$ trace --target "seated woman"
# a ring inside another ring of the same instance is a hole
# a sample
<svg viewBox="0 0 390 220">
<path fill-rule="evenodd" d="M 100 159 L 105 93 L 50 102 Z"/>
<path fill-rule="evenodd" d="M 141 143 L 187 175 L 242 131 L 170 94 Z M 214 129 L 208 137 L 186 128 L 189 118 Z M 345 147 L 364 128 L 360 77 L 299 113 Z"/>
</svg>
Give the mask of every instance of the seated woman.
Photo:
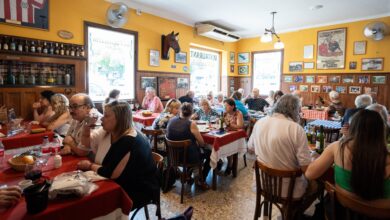
<svg viewBox="0 0 390 220">
<path fill-rule="evenodd" d="M 33 112 L 34 120 L 40 122 L 38 123 L 43 123 L 47 121 L 54 113 L 50 104 L 51 97 L 55 94 L 55 93 L 49 90 L 45 90 L 40 93 L 41 96 L 38 102 L 33 103 L 32 108 L 33 108 Z"/>
<path fill-rule="evenodd" d="M 197 110 L 195 112 L 190 119 L 195 120 L 210 121 L 213 116 L 215 119 L 219 116 L 217 111 L 216 110 L 211 108 L 209 101 L 206 99 L 201 99 L 200 104 L 200 108 Z"/>
<path fill-rule="evenodd" d="M 224 104 L 223 105 L 224 96 L 222 92 L 219 92 L 217 95 L 217 97 L 214 103 L 214 106 L 217 108 L 223 108 Z"/>
<path fill-rule="evenodd" d="M 328 109 L 328 113 L 329 117 L 334 117 L 337 110 L 339 116 L 343 116 L 344 114 L 345 108 L 344 108 L 340 99 L 339 93 L 335 91 L 331 90 L 333 91 L 329 92 L 329 97 L 330 101 L 327 101 L 326 99 L 327 104 L 329 104 Z"/>
<path fill-rule="evenodd" d="M 334 169 L 336 186 L 340 188 L 352 196 L 368 201 L 383 199 L 376 204 L 387 204 L 390 208 L 390 155 L 386 148 L 385 137 L 385 125 L 379 113 L 369 110 L 361 110 L 353 116 L 350 126 L 348 134 L 344 139 L 333 143 L 327 147 L 325 149 L 321 156 L 311 163 L 305 173 L 305 176 L 309 179 L 316 179 L 323 175 L 334 163 Z"/>
<path fill-rule="evenodd" d="M 154 88 L 152 87 L 147 87 L 145 91 L 146 94 L 142 102 L 142 108 L 148 110 L 149 110 L 155 113 L 159 113 L 163 111 L 163 105 L 159 97 L 156 96 L 156 93 Z"/>
<path fill-rule="evenodd" d="M 114 89 L 110 91 L 109 95 L 104 101 L 104 102 L 103 106 L 113 101 L 117 101 L 119 99 L 120 91 L 121 90 Z"/>
<path fill-rule="evenodd" d="M 70 120 L 72 119 L 68 108 L 69 104 L 69 101 L 65 95 L 57 93 L 51 97 L 51 104 L 52 108 L 55 113 L 46 121 L 48 122 L 43 122 L 42 125 L 45 126 L 48 130 L 52 130 L 59 134 L 59 135 L 64 137 L 67 133 L 68 130 L 70 126 Z"/>
<path fill-rule="evenodd" d="M 204 141 L 199 131 L 195 121 L 190 121 L 191 113 L 192 115 L 193 109 L 192 104 L 186 102 L 182 104 L 180 116 L 177 116 L 169 120 L 166 134 L 168 139 L 175 141 L 188 140 L 189 138 L 192 142 L 192 145 L 188 148 L 187 157 L 187 162 L 191 164 L 203 163 L 203 167 L 201 180 L 197 184 L 203 188 L 201 189 L 207 189 L 209 188 L 205 181 L 210 169 L 210 157 L 211 151 L 203 148 L 201 150 L 201 146 L 204 146 Z"/>
<path fill-rule="evenodd" d="M 154 120 L 153 125 L 152 124 L 153 129 L 166 129 L 169 119 L 170 119 L 175 116 L 177 116 L 180 111 L 181 102 L 176 99 L 170 99 L 167 103 L 165 108 L 163 112 Z"/>
<path fill-rule="evenodd" d="M 234 100 L 236 109 L 238 109 L 242 114 L 245 120 L 249 120 L 249 115 L 248 111 L 242 102 L 241 103 L 242 93 L 240 92 L 236 91 L 232 94 L 231 98 Z"/>
<path fill-rule="evenodd" d="M 211 106 L 213 106 L 215 101 L 214 98 L 212 90 L 211 92 L 210 90 L 207 94 L 207 99 Z"/>
<path fill-rule="evenodd" d="M 88 160 L 83 160 L 78 163 L 78 168 L 82 170 L 93 170 L 102 176 L 113 180 L 122 187 L 133 201 L 133 209 L 141 207 L 160 194 L 159 176 L 158 171 L 152 155 L 151 148 L 147 138 L 133 127 L 132 112 L 129 104 L 125 102 L 115 101 L 104 106 L 104 115 L 102 122 L 103 129 L 110 135 L 110 142 L 111 146 L 105 156 L 101 165 L 93 163 Z"/>
<path fill-rule="evenodd" d="M 242 129 L 244 126 L 244 122 L 242 113 L 239 111 L 238 110 L 236 106 L 236 102 L 232 99 L 231 98 L 224 100 L 225 111 L 224 116 L 224 121 L 227 127 L 227 129 L 231 130 L 235 130 Z"/>
<path fill-rule="evenodd" d="M 275 105 L 275 104 L 280 97 L 284 95 L 284 93 L 282 91 L 278 90 L 276 91 L 275 92 L 273 98 L 273 105 Z"/>
</svg>

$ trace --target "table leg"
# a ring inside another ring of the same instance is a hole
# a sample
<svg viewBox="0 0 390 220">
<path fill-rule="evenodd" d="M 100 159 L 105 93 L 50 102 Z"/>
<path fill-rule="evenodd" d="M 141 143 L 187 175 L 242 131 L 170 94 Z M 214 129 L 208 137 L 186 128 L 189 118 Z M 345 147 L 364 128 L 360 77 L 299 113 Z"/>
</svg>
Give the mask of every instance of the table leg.
<svg viewBox="0 0 390 220">
<path fill-rule="evenodd" d="M 235 178 L 237 175 L 238 159 L 238 153 L 237 153 L 233 155 L 233 168 L 232 173 L 233 171 L 233 177 Z"/>
<path fill-rule="evenodd" d="M 217 173 L 217 169 L 213 169 L 213 173 L 211 174 L 213 174 L 212 181 L 212 189 L 215 190 L 216 190 L 216 185 Z"/>
</svg>

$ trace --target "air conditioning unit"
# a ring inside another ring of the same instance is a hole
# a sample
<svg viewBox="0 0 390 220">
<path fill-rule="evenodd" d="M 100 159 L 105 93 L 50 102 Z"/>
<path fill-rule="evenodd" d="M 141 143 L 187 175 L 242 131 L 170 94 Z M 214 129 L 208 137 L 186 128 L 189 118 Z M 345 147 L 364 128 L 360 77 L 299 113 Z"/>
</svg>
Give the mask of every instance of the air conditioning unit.
<svg viewBox="0 0 390 220">
<path fill-rule="evenodd" d="M 210 24 L 196 24 L 195 27 L 197 31 L 197 34 L 203 36 L 211 38 L 217 40 L 225 42 L 234 42 L 240 40 L 240 36 L 239 36 L 221 28 Z"/>
</svg>

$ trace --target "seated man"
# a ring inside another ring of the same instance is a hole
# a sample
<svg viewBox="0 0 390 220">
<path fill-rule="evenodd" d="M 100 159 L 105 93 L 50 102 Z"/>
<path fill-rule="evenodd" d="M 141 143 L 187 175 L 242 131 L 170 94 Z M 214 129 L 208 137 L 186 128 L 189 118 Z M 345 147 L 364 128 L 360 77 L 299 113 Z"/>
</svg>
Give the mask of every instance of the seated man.
<svg viewBox="0 0 390 220">
<path fill-rule="evenodd" d="M 357 96 L 355 99 L 355 104 L 356 108 L 353 108 L 347 109 L 342 120 L 341 125 L 344 126 L 344 124 L 349 124 L 349 119 L 357 112 L 362 109 L 363 109 L 372 104 L 372 98 L 371 96 L 366 94 L 364 94 Z M 342 132 L 343 134 L 343 131 Z"/>
<path fill-rule="evenodd" d="M 260 111 L 264 112 L 264 107 L 268 107 L 269 105 L 269 104 L 265 99 L 261 98 L 259 93 L 259 89 L 255 88 L 252 91 L 252 95 L 244 100 L 244 104 L 248 104 L 248 108 L 251 110 Z"/>
<path fill-rule="evenodd" d="M 100 118 L 102 117 L 101 113 L 96 109 L 95 110 L 94 105 L 90 97 L 86 94 L 82 93 L 79 93 L 72 96 L 70 100 L 69 108 L 72 118 L 70 127 L 66 136 L 63 141 L 64 148 L 61 150 L 61 154 L 68 154 L 73 152 L 77 155 L 81 156 L 85 156 L 89 153 L 90 149 L 84 146 L 81 142 L 82 130 L 83 125 L 90 123 L 89 120 L 95 120 L 90 117 L 95 117 Z"/>
<path fill-rule="evenodd" d="M 185 96 L 181 96 L 179 99 L 180 102 L 182 103 L 187 102 L 193 104 L 194 102 L 194 92 L 190 90 L 188 90 Z"/>
<path fill-rule="evenodd" d="M 271 112 L 270 115 L 258 121 L 255 125 L 251 136 L 249 140 L 248 147 L 253 148 L 257 157 L 257 160 L 272 168 L 280 170 L 290 170 L 301 169 L 304 174 L 311 161 L 310 152 L 308 146 L 307 138 L 304 129 L 298 124 L 299 120 L 299 111 L 301 107 L 299 98 L 290 94 L 286 94 L 280 98 Z M 297 178 L 293 194 L 293 198 L 303 198 L 302 206 L 303 212 L 316 198 L 317 184 L 314 182 L 309 183 L 303 175 Z M 288 180 L 283 183 L 282 196 L 287 196 Z"/>
</svg>

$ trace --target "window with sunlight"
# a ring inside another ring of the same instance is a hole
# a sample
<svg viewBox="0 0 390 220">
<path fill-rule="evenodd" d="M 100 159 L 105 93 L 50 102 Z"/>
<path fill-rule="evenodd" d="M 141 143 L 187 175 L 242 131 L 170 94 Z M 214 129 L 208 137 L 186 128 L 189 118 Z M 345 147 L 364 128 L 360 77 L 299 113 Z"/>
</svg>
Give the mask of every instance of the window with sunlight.
<svg viewBox="0 0 390 220">
<path fill-rule="evenodd" d="M 253 88 L 258 88 L 261 95 L 268 95 L 270 90 L 277 91 L 275 90 L 280 90 L 280 85 L 282 66 L 282 51 L 275 51 L 271 52 L 255 52 L 253 60 Z"/>
</svg>

